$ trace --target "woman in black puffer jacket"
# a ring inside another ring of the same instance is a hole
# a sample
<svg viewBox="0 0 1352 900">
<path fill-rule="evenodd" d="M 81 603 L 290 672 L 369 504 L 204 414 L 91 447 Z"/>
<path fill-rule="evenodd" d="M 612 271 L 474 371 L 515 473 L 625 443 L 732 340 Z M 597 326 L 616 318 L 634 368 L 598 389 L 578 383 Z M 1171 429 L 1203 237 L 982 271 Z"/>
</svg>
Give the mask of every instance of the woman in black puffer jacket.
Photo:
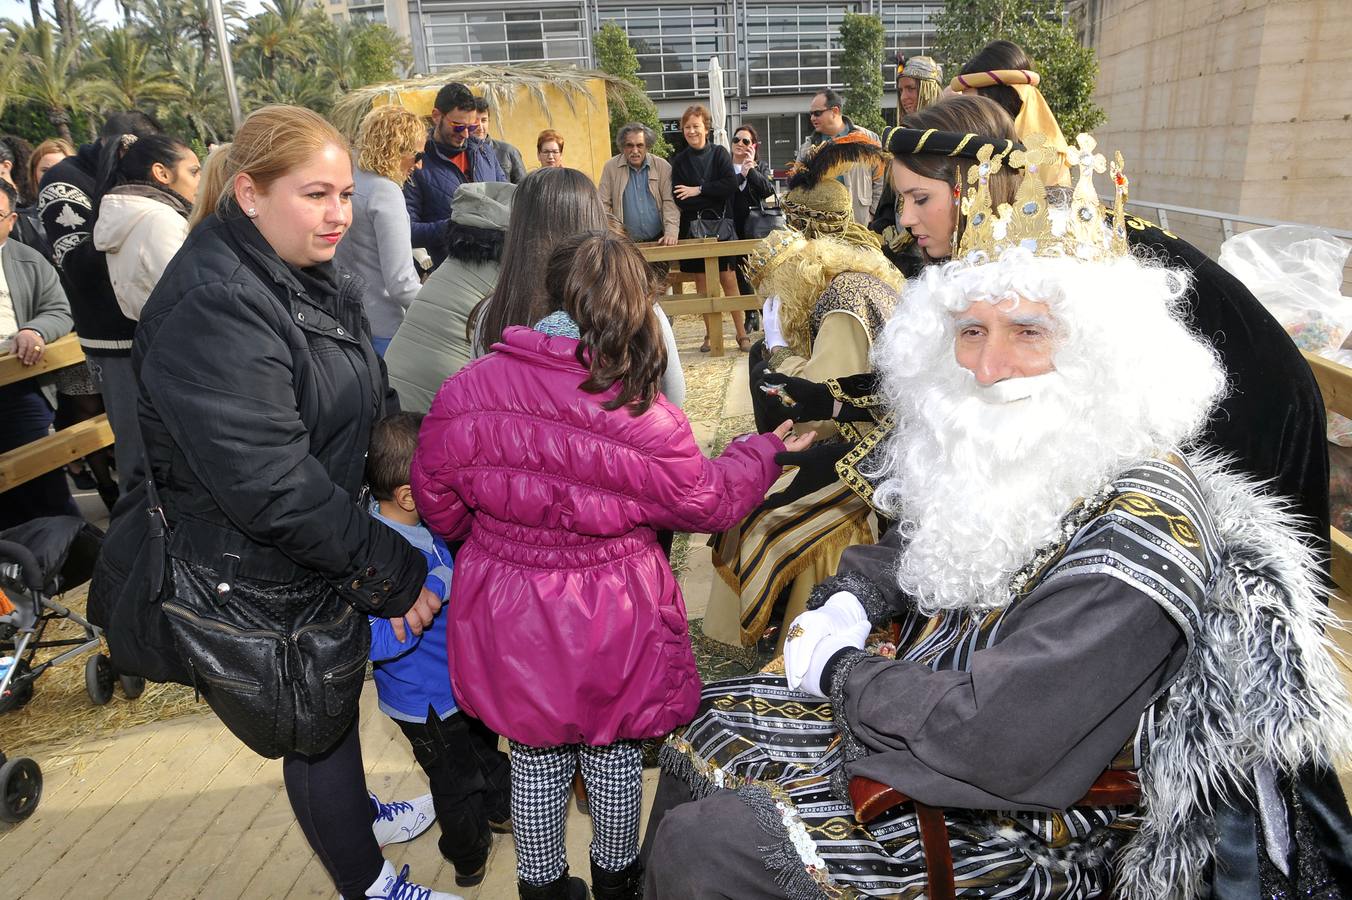
<svg viewBox="0 0 1352 900">
<path fill-rule="evenodd" d="M 351 218 L 352 166 L 346 142 L 333 127 L 308 109 L 276 106 L 258 110 L 243 124 L 230 151 L 226 194 L 171 261 L 142 311 L 132 352 L 141 392 L 139 419 L 171 532 L 169 551 L 176 601 L 201 596 L 235 618 L 251 618 L 265 631 L 290 633 L 279 662 L 288 679 L 314 662 L 304 655 L 299 627 L 310 609 L 328 610 L 310 621 L 329 623 L 322 692 L 291 743 L 259 740 L 254 721 L 223 719 L 250 747 L 277 746 L 289 798 L 306 838 L 346 899 L 390 895 L 396 879 L 374 838 L 355 719 L 370 634 L 364 614 L 403 618 L 417 631 L 428 623 L 440 603 L 422 587 L 427 565 L 413 545 L 366 513 L 357 502 L 371 427 L 396 405 L 370 341 L 359 279 L 336 270 L 330 259 Z M 217 648 L 227 672 L 259 667 L 258 683 L 269 685 L 277 664 L 266 654 L 250 655 L 241 632 Z M 224 682 L 194 655 L 193 678 L 215 708 L 242 680 Z"/>
</svg>

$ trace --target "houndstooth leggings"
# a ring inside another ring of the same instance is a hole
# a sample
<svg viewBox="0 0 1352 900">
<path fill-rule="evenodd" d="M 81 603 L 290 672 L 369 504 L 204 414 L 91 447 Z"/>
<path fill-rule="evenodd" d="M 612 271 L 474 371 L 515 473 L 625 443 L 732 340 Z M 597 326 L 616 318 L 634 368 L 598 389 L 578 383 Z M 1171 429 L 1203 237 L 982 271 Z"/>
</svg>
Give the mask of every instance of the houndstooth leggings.
<svg viewBox="0 0 1352 900">
<path fill-rule="evenodd" d="M 573 745 L 539 748 L 511 742 L 511 804 L 518 879 L 533 885 L 546 885 L 557 879 L 567 869 L 564 828 L 572 778 L 579 765 L 587 792 L 593 826 L 590 859 L 601 868 L 615 872 L 623 870 L 637 857 L 642 788 L 642 756 L 638 742 L 624 740 L 603 746 Z"/>
</svg>

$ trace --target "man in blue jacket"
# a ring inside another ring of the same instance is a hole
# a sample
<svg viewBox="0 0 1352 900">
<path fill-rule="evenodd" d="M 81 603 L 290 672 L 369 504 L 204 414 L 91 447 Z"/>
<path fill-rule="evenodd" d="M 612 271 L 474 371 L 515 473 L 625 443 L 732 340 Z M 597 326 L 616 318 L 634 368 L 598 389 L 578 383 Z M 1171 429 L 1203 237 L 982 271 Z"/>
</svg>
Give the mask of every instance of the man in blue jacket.
<svg viewBox="0 0 1352 900">
<path fill-rule="evenodd" d="M 415 170 L 403 188 L 411 224 L 413 247 L 427 249 L 435 267 L 444 260 L 443 233 L 449 220 L 454 194 L 461 184 L 473 182 L 504 182 L 508 181 L 492 149 L 474 134 L 478 125 L 475 97 L 466 85 L 452 81 L 438 92 L 432 113 L 433 126 L 425 146 L 421 170 Z"/>
</svg>

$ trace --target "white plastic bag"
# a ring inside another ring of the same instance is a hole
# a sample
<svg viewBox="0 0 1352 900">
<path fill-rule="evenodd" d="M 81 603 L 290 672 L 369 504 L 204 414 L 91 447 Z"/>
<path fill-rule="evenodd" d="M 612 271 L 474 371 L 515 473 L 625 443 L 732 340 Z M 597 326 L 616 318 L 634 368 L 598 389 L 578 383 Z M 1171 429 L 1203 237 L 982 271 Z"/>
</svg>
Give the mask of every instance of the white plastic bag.
<svg viewBox="0 0 1352 900">
<path fill-rule="evenodd" d="M 1242 281 L 1275 317 L 1301 349 L 1346 365 L 1352 364 L 1352 352 L 1342 349 L 1352 333 L 1352 299 L 1340 294 L 1344 266 L 1351 248 L 1327 230 L 1311 226 L 1287 225 L 1256 229 L 1229 238 L 1221 247 L 1218 263 Z M 1352 421 L 1338 414 L 1328 414 L 1327 440 L 1342 447 L 1352 447 Z"/>
<path fill-rule="evenodd" d="M 1343 269 L 1351 248 L 1327 230 L 1311 226 L 1285 225 L 1257 229 L 1230 237 L 1221 247 L 1218 262 L 1247 286 L 1289 333 L 1301 349 L 1316 353 L 1340 348 L 1352 330 L 1352 299 L 1341 295 Z"/>
</svg>

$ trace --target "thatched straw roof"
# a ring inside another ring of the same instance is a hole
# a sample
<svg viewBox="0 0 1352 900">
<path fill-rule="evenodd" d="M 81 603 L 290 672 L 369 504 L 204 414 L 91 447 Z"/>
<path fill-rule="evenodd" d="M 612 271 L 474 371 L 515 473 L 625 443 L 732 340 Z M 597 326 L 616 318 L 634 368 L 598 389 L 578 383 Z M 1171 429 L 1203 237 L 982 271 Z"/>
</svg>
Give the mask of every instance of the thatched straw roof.
<svg viewBox="0 0 1352 900">
<path fill-rule="evenodd" d="M 350 138 L 355 139 L 362 119 L 380 96 L 394 100 L 402 92 L 440 88 L 449 82 L 458 81 L 480 91 L 494 109 L 508 110 L 527 96 L 547 113 L 557 112 L 550 109 L 544 87 L 549 86 L 560 90 L 569 105 L 569 114 L 578 115 L 578 102 L 591 106 L 595 104 L 585 85 L 590 79 L 604 81 L 608 103 L 613 103 L 643 92 L 628 82 L 603 72 L 546 62 L 525 62 L 513 64 L 483 64 L 458 66 L 407 80 L 363 87 L 347 93 L 335 104 L 330 117 L 332 122 Z"/>
</svg>

